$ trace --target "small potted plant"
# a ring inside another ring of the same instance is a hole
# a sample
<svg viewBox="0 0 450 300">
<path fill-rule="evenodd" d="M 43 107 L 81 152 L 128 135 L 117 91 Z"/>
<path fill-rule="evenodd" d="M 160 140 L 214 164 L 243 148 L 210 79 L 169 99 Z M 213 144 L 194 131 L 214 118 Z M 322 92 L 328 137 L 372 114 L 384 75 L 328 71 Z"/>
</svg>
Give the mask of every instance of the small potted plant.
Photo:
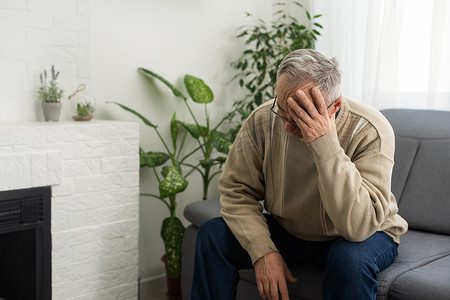
<svg viewBox="0 0 450 300">
<path fill-rule="evenodd" d="M 85 84 L 80 84 L 74 93 L 68 96 L 69 102 L 72 98 L 76 98 L 70 102 L 73 104 L 71 109 L 73 114 L 72 118 L 76 121 L 88 121 L 92 119 L 94 115 L 93 114 L 96 108 L 96 103 L 94 95 L 85 94 L 83 91 L 87 88 Z"/>
<path fill-rule="evenodd" d="M 92 119 L 93 118 L 93 114 L 95 110 L 95 100 L 93 96 L 89 95 L 84 95 L 76 104 L 76 113 L 77 114 L 72 117 L 75 121 L 88 121 Z"/>
<path fill-rule="evenodd" d="M 40 74 L 40 79 L 41 85 L 38 92 L 39 98 L 42 102 L 42 107 L 45 121 L 59 121 L 60 114 L 61 110 L 61 99 L 63 94 L 63 90 L 58 87 L 57 80 L 59 73 L 60 72 L 56 72 L 54 67 L 52 64 L 51 71 L 51 77 L 49 78 L 46 70 Z"/>
</svg>

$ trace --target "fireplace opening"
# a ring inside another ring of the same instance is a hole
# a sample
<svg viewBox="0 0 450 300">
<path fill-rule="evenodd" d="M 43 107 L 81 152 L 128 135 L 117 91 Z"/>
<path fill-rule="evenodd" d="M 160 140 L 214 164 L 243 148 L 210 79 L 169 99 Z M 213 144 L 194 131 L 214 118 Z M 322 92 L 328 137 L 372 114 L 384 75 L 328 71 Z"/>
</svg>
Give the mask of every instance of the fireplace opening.
<svg viewBox="0 0 450 300">
<path fill-rule="evenodd" d="M 27 189 L 0 192 L 0 299 L 13 300 L 44 300 L 51 299 L 51 246 L 50 207 L 51 187 L 40 187 Z"/>
</svg>

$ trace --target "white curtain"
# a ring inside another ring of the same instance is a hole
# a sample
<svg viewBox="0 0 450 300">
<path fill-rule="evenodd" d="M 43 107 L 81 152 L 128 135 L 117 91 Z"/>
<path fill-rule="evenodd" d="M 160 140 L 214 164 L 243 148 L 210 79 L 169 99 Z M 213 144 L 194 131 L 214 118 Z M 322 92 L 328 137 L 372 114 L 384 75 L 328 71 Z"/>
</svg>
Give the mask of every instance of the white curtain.
<svg viewBox="0 0 450 300">
<path fill-rule="evenodd" d="M 315 0 L 310 3 L 313 14 L 323 14 L 316 21 L 324 26 L 323 33 L 316 45 L 316 49 L 329 56 L 335 56 L 339 59 L 343 73 L 343 94 L 355 100 L 367 103 L 379 109 L 388 108 L 414 108 L 450 110 L 450 0 Z"/>
</svg>

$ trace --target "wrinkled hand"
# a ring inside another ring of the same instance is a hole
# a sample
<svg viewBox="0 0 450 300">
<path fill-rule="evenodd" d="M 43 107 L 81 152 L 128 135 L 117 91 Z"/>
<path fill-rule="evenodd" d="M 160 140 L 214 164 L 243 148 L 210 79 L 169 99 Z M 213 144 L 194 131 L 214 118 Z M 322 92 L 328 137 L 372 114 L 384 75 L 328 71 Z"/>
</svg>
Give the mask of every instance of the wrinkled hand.
<svg viewBox="0 0 450 300">
<path fill-rule="evenodd" d="M 286 281 L 293 283 L 298 281 L 289 270 L 279 252 L 272 252 L 262 257 L 256 261 L 254 266 L 256 279 L 258 290 L 262 298 L 266 299 L 275 300 L 279 300 L 279 292 L 281 295 L 281 299 L 285 300 L 289 299 L 287 285 Z"/>
<path fill-rule="evenodd" d="M 289 111 L 298 128 L 291 124 L 287 124 L 286 128 L 287 132 L 298 138 L 303 138 L 308 143 L 309 143 L 322 136 L 332 131 L 336 131 L 335 114 L 332 114 L 331 118 L 329 117 L 324 99 L 320 91 L 316 86 L 311 90 L 313 101 L 308 98 L 302 90 L 297 90 L 295 94 L 295 100 L 292 96 L 287 99 Z"/>
</svg>

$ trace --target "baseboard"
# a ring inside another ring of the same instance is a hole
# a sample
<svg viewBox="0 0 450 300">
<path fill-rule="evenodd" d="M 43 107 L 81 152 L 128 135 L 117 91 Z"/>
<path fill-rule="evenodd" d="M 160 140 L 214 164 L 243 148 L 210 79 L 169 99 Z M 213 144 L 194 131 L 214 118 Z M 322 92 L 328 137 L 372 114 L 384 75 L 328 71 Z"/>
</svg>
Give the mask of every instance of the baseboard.
<svg viewBox="0 0 450 300">
<path fill-rule="evenodd" d="M 146 278 L 140 278 L 139 285 L 139 297 L 151 295 L 157 293 L 165 291 L 167 289 L 166 276 L 165 274 L 162 274 L 157 276 Z"/>
</svg>

